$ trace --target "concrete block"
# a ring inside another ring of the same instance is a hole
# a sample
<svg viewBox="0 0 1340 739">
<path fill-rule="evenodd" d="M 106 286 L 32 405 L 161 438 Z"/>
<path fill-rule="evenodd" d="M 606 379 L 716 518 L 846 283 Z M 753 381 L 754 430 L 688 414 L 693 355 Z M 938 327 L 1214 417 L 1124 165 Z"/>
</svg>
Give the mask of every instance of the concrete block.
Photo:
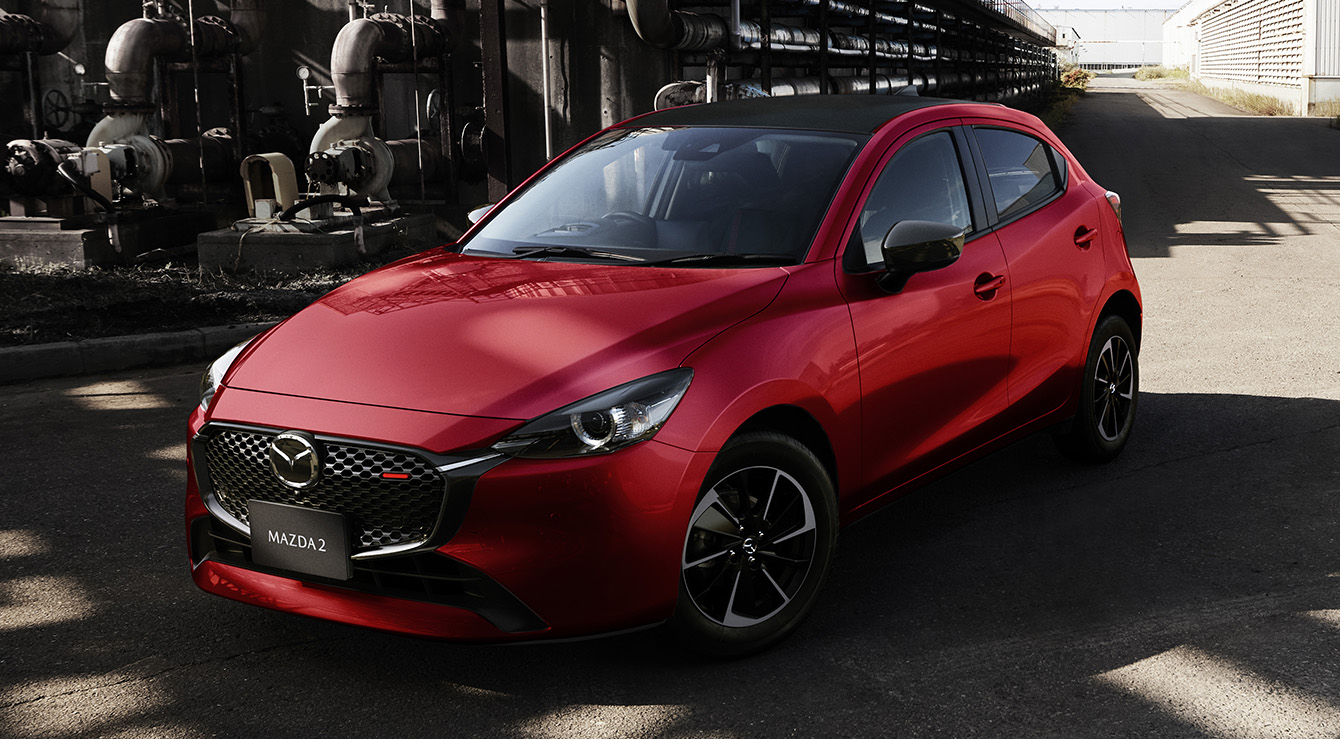
<svg viewBox="0 0 1340 739">
<path fill-rule="evenodd" d="M 93 373 L 154 365 L 165 365 L 201 361 L 204 356 L 204 339 L 198 331 L 156 333 L 86 340 L 79 343 L 85 373 Z"/>
<path fill-rule="evenodd" d="M 164 214 L 144 213 L 125 216 L 117 231 L 122 250 L 117 252 L 109 239 L 107 228 L 102 225 L 88 227 L 88 218 L 10 217 L 0 218 L 0 264 L 21 265 L 52 265 L 83 269 L 88 267 L 135 263 L 137 256 L 158 249 L 165 249 L 192 244 L 198 233 L 212 229 L 216 224 L 212 213 L 200 211 L 184 211 Z"/>
<path fill-rule="evenodd" d="M 51 224 L 51 228 L 33 228 L 19 225 L 13 222 L 22 219 L 7 218 L 0 221 L 0 264 L 16 266 L 51 265 L 82 269 L 104 264 L 113 263 L 115 254 L 104 228 L 62 230 L 55 219 L 30 219 L 44 225 Z"/>
<path fill-rule="evenodd" d="M 79 342 L 60 342 L 54 343 L 0 348 L 0 384 L 18 382 L 32 379 L 82 374 L 84 371 Z"/>
<path fill-rule="evenodd" d="M 199 234 L 197 246 L 200 268 L 208 270 L 270 272 L 288 274 L 327 267 L 357 264 L 366 256 L 373 256 L 400 244 L 427 248 L 443 241 L 437 236 L 435 218 L 427 214 L 400 217 L 387 222 L 368 224 L 363 229 L 364 253 L 360 254 L 353 229 L 345 229 L 326 232 L 290 232 L 217 230 Z"/>
</svg>

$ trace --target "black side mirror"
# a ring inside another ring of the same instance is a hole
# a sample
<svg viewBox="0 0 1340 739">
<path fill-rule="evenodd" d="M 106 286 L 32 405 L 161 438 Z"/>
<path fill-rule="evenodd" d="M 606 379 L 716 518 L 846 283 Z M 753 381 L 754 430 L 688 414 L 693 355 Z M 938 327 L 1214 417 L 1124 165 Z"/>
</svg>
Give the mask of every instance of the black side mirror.
<svg viewBox="0 0 1340 739">
<path fill-rule="evenodd" d="M 927 221 L 906 220 L 896 223 L 886 235 L 882 243 L 882 251 L 886 271 L 877 278 L 878 284 L 889 293 L 900 293 L 913 274 L 941 269 L 952 265 L 961 255 L 966 233 L 964 229 L 947 224 Z"/>
</svg>

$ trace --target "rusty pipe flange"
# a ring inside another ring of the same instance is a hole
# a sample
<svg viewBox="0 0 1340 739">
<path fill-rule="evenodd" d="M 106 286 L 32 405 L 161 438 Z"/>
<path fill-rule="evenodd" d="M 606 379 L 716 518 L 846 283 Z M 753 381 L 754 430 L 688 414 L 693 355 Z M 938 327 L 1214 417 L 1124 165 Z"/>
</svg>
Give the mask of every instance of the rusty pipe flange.
<svg viewBox="0 0 1340 739">
<path fill-rule="evenodd" d="M 151 114 L 155 113 L 158 109 L 151 103 L 130 103 L 110 101 L 102 104 L 101 109 L 107 116 Z"/>
<path fill-rule="evenodd" d="M 389 62 L 395 62 L 439 56 L 446 51 L 447 36 L 442 26 L 436 21 L 429 17 L 418 15 L 409 16 L 396 13 L 377 13 L 369 16 L 371 20 L 394 27 L 397 32 L 392 40 L 395 45 L 393 52 L 382 56 Z"/>
<path fill-rule="evenodd" d="M 338 184 L 339 178 L 339 165 L 335 157 L 326 151 L 309 153 L 305 166 L 305 172 L 309 182 L 330 185 Z"/>
<path fill-rule="evenodd" d="M 44 26 L 29 16 L 17 14 L 10 14 L 0 18 L 0 53 L 9 54 L 36 52 L 42 47 L 44 38 Z"/>
<path fill-rule="evenodd" d="M 349 117 L 369 117 L 377 114 L 378 110 L 376 105 L 343 105 L 331 104 L 328 108 L 329 114 L 334 117 L 344 118 Z"/>
<path fill-rule="evenodd" d="M 241 42 L 241 38 L 236 27 L 227 19 L 217 16 L 206 16 L 195 19 L 197 53 L 203 57 L 215 57 L 236 53 L 239 49 Z"/>
</svg>

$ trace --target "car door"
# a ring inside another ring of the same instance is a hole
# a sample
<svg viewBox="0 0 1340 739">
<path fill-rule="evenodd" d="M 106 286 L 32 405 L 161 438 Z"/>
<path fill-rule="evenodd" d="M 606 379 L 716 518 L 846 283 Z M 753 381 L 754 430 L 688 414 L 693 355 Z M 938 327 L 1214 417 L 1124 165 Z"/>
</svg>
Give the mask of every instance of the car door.
<svg viewBox="0 0 1340 739">
<path fill-rule="evenodd" d="M 969 127 L 986 176 L 986 205 L 996 221 L 995 230 L 1011 272 L 1013 321 L 1009 374 L 1010 420 L 1015 425 L 1025 424 L 1061 407 L 1079 387 L 1079 374 L 1083 367 L 1094 297 L 1100 291 L 1104 274 L 1103 250 L 1097 241 L 1101 238 L 1100 203 L 1082 187 L 1070 185 L 1065 157 L 1035 133 L 985 122 Z"/>
<path fill-rule="evenodd" d="M 862 389 L 862 453 L 865 484 L 859 506 L 996 436 L 998 416 L 1006 409 L 1010 326 L 1010 287 L 1004 255 L 995 236 L 987 230 L 978 181 L 966 176 L 967 134 L 952 125 L 941 124 L 913 131 L 893 144 L 866 188 L 862 203 L 853 219 L 837 277 L 850 309 Z M 913 275 L 900 292 L 890 295 L 876 282 L 883 266 L 879 246 L 890 227 L 902 220 L 936 221 L 963 228 L 969 233 L 960 258 L 947 268 Z"/>
</svg>

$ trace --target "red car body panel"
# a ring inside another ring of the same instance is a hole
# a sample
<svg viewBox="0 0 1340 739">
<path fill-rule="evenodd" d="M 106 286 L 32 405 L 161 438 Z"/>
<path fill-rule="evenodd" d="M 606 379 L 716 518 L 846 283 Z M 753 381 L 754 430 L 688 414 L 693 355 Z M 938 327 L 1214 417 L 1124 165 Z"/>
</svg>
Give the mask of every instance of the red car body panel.
<svg viewBox="0 0 1340 739">
<path fill-rule="evenodd" d="M 708 337 L 770 303 L 786 276 L 775 270 L 632 269 L 617 266 L 491 259 L 438 251 L 385 268 L 337 289 L 266 335 L 227 380 L 228 386 L 274 393 L 468 416 L 525 420 L 555 409 L 554 398 L 574 400 L 677 364 Z"/>
<path fill-rule="evenodd" d="M 674 608 L 679 574 L 678 561 L 684 538 L 679 522 L 686 520 L 713 454 L 688 452 L 652 440 L 605 459 L 517 460 L 494 469 L 480 480 L 460 532 L 439 551 L 486 571 L 551 624 L 555 636 L 605 632 L 666 620 Z M 672 469 L 681 473 L 673 476 L 662 474 Z"/>
<path fill-rule="evenodd" d="M 400 633 L 472 641 L 574 637 L 665 621 L 675 610 L 687 521 L 716 454 L 736 432 L 761 418 L 784 418 L 803 430 L 833 476 L 844 525 L 938 474 L 1073 414 L 1089 336 L 1110 301 L 1141 301 L 1120 223 L 1098 186 L 1037 118 L 1002 107 L 949 103 L 906 112 L 877 129 L 852 162 L 803 261 L 793 266 L 744 269 L 682 269 L 483 258 L 436 250 L 396 263 L 338 289 L 250 345 L 226 375 L 208 410 L 191 414 L 190 434 L 228 422 L 393 444 L 435 454 L 483 452 L 528 420 L 625 382 L 679 367 L 693 368 L 695 380 L 656 437 L 610 454 L 561 459 L 507 459 L 479 475 L 458 530 L 435 553 L 483 572 L 537 615 L 542 627 L 511 633 L 470 610 L 295 579 L 193 555 L 193 580 L 207 592 L 265 607 Z M 957 263 L 914 276 L 899 295 L 888 295 L 869 274 L 850 274 L 839 258 L 875 176 L 898 148 L 922 132 L 958 125 L 1009 126 L 1044 140 L 1066 159 L 1069 187 L 1057 198 L 1022 217 L 972 235 Z M 210 514 L 191 475 L 186 506 L 188 536 Z M 527 187 L 523 184 L 462 238 L 466 241 Z M 982 277 L 1004 276 L 1002 287 L 984 296 L 973 289 Z M 1076 243 L 1091 228 L 1098 237 Z"/>
</svg>

